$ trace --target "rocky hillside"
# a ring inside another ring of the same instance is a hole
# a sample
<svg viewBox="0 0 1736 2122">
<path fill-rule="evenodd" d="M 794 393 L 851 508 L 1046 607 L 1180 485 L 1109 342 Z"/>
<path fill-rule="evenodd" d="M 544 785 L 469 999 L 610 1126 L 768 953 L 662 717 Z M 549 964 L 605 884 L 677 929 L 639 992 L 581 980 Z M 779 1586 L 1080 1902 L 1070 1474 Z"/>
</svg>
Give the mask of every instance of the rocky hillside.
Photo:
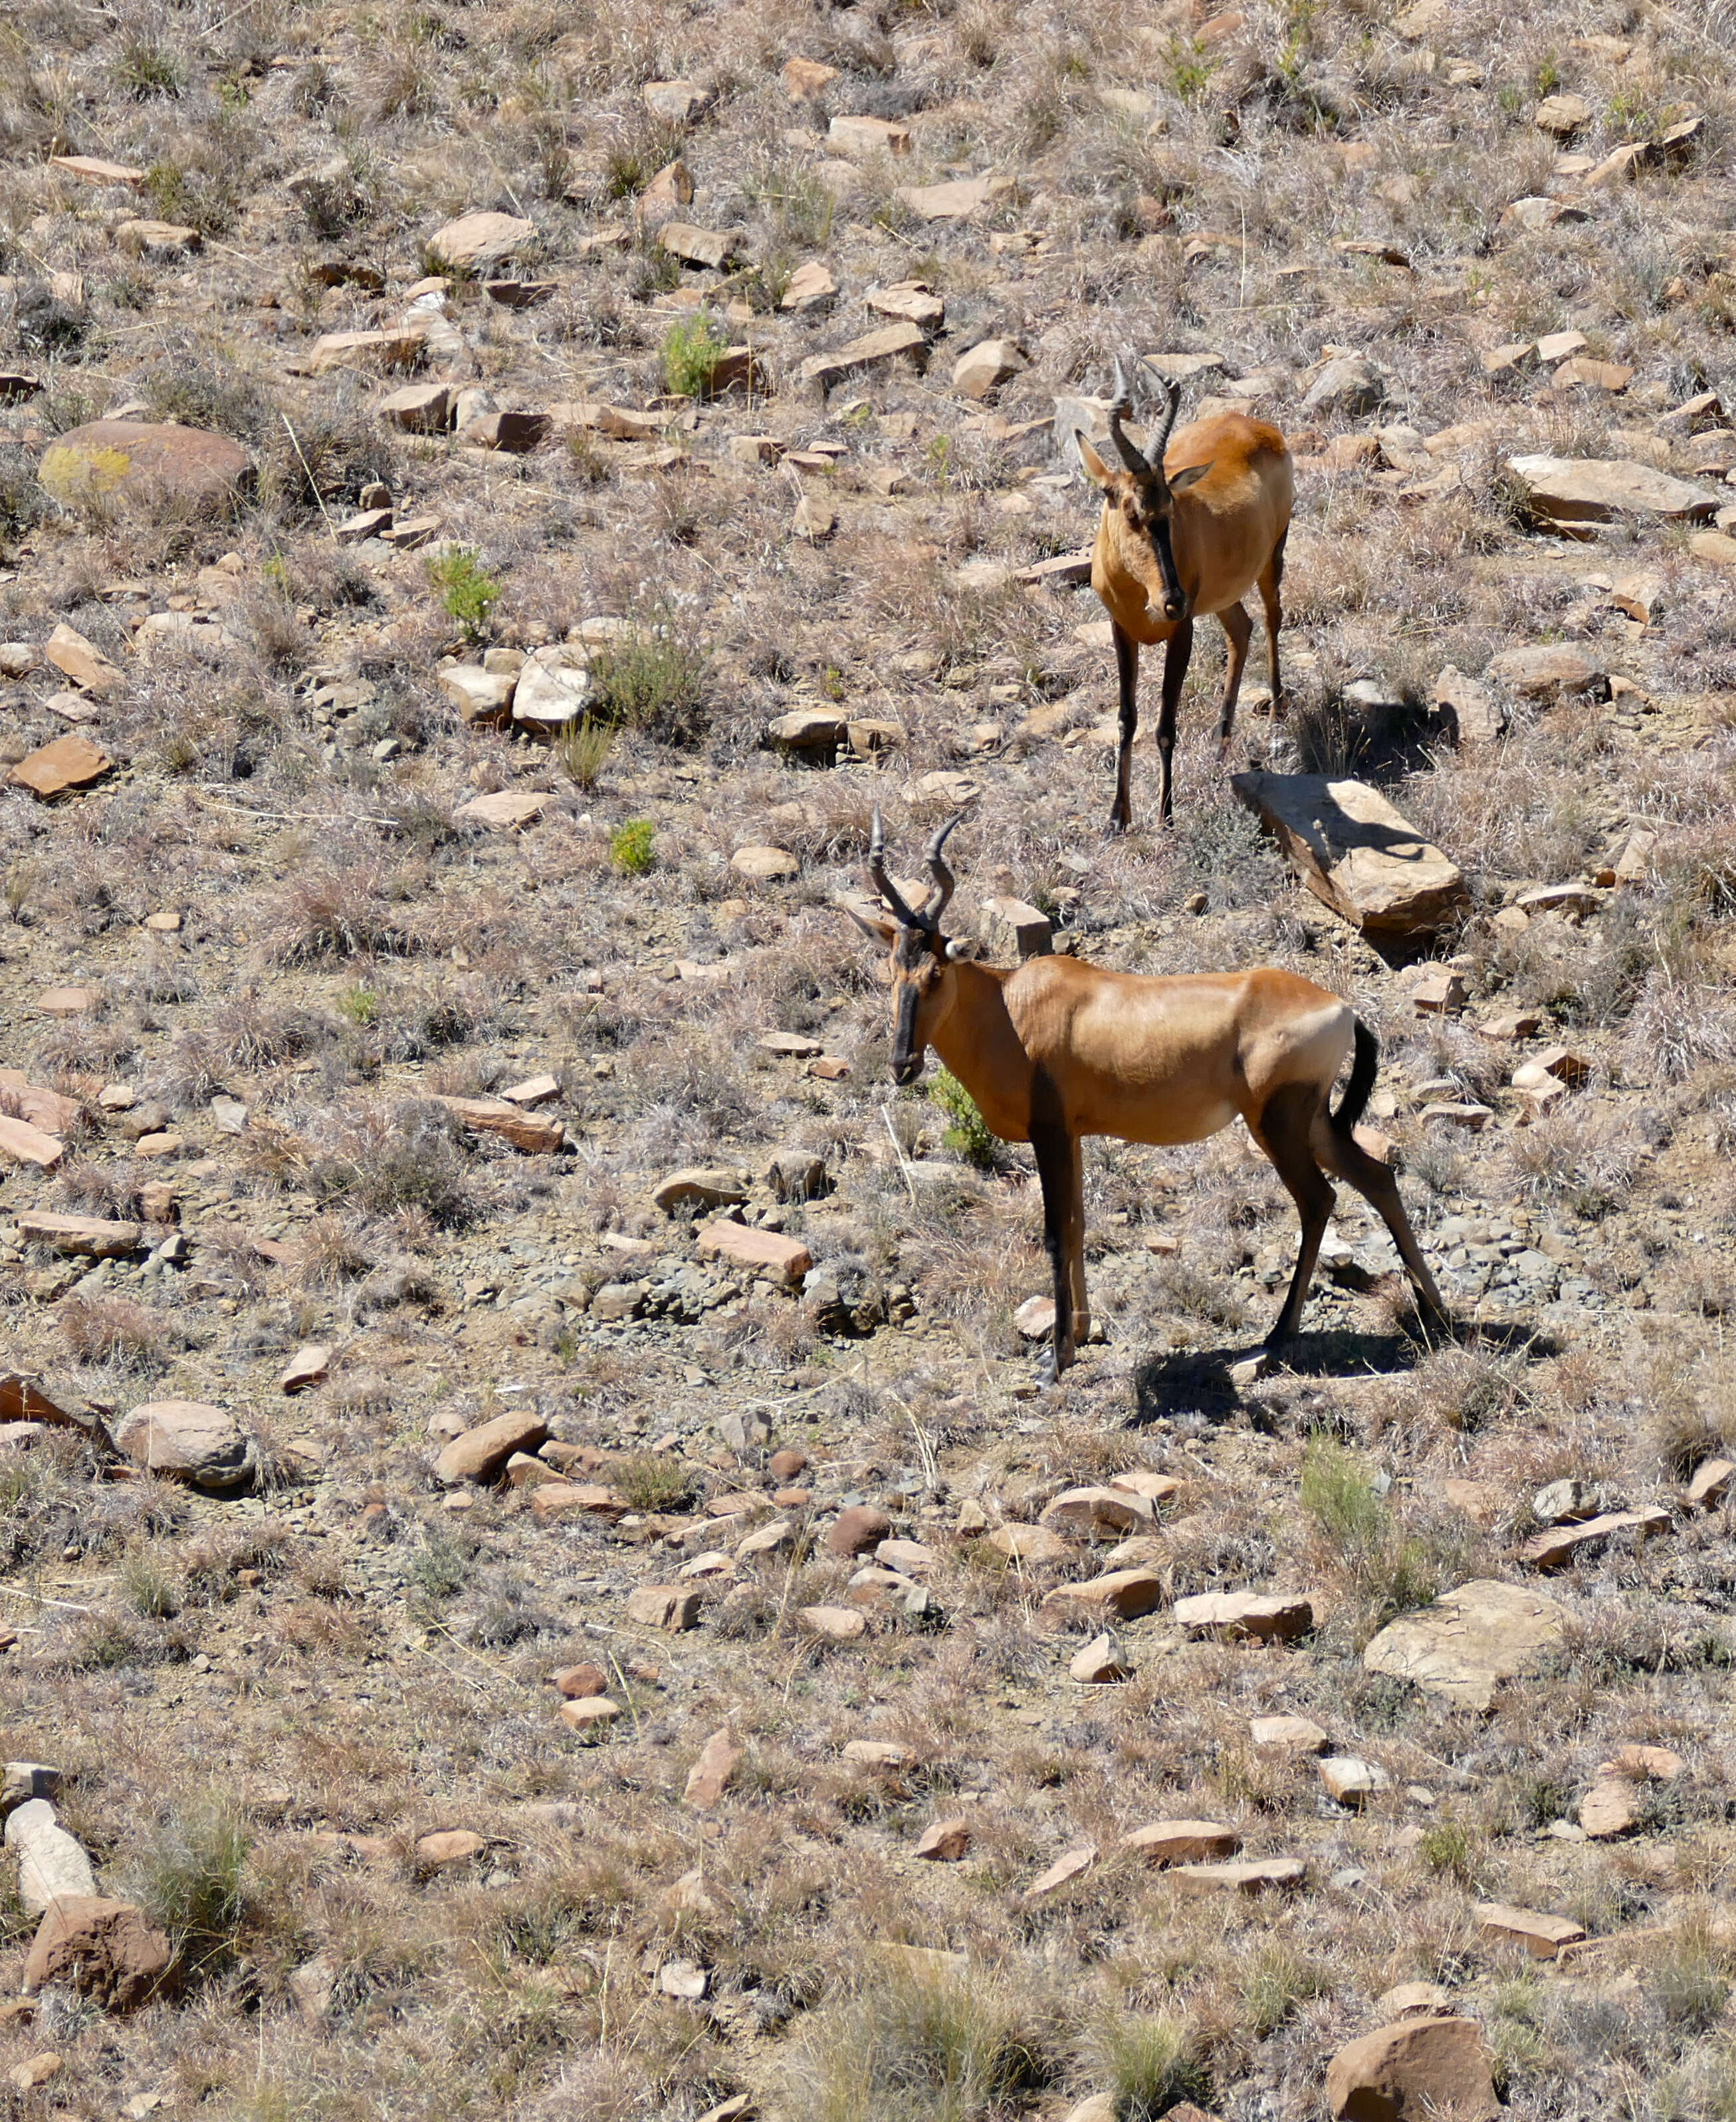
<svg viewBox="0 0 1736 2122">
<path fill-rule="evenodd" d="M 1279 2122 L 1736 2115 L 1730 1313 L 1736 1308 L 1736 244 L 1730 6 L 1318 0 L 1034 12 L 992 0 L 202 0 L 105 8 L 13 0 L 0 41 L 0 2089 L 16 2116 L 561 2122 Z M 1423 1334 L 1379 1222 L 1346 1190 L 1290 1363 L 1252 1361 L 1290 1276 L 1295 1211 L 1240 1126 L 1186 1151 L 1091 1145 L 1086 1180 L 1094 1338 L 1059 1388 L 1039 1384 L 1048 1284 L 1034 1170 L 939 1068 L 895 1091 L 882 956 L 847 920 L 878 807 L 901 876 L 955 811 L 954 931 L 997 962 L 1049 950 L 1150 973 L 1281 965 L 1351 998 L 1384 1048 L 1365 1141 L 1395 1168 L 1456 1330 Z M 1134 831 L 1110 840 L 1115 671 L 1085 559 L 1097 508 L 1056 427 L 1102 428 L 1113 355 L 1132 351 L 1146 418 L 1163 385 L 1281 424 L 1297 467 L 1280 711 L 1257 644 L 1230 761 L 1216 756 L 1222 641 L 1202 624 L 1183 712 L 1175 826 L 1160 833 L 1149 731 L 1134 750 Z"/>
</svg>

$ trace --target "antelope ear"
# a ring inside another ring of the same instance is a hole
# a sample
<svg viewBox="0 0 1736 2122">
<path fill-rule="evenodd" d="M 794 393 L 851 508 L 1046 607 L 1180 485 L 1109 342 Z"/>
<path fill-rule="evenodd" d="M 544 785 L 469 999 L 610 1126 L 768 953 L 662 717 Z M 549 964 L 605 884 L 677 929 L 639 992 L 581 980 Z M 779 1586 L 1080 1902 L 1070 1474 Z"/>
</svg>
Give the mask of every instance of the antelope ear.
<svg viewBox="0 0 1736 2122">
<path fill-rule="evenodd" d="M 1211 462 L 1201 465 L 1189 465 L 1173 473 L 1166 474 L 1166 482 L 1172 493 L 1186 490 L 1206 475 L 1215 467 Z"/>
<path fill-rule="evenodd" d="M 896 942 L 898 935 L 898 924 L 892 920 L 868 911 L 869 902 L 861 900 L 841 899 L 836 902 L 838 909 L 846 914 L 866 935 L 889 946 Z"/>
<path fill-rule="evenodd" d="M 1106 489 L 1112 484 L 1113 475 L 1110 469 L 1098 452 L 1083 428 L 1076 427 L 1073 431 L 1072 438 L 1081 468 L 1088 479 L 1100 489 Z"/>
<path fill-rule="evenodd" d="M 947 961 L 954 963 L 974 961 L 977 947 L 971 940 L 955 937 L 947 942 L 945 955 Z"/>
</svg>

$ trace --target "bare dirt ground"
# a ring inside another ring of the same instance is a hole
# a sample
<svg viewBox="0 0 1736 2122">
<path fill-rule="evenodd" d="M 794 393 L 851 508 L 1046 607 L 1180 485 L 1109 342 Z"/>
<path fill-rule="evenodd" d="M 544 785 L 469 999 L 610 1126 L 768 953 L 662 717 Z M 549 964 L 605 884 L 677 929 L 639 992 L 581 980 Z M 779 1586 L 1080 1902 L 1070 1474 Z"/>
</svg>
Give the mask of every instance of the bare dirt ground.
<svg viewBox="0 0 1736 2122">
<path fill-rule="evenodd" d="M 0 1708 L 7 1757 L 47 1764 L 100 1894 L 139 1905 L 175 1952 L 171 1979 L 128 2014 L 69 1981 L 0 2007 L 0 2100 L 17 2116 L 764 2118 L 859 2122 L 1325 2115 L 1333 2053 L 1410 2009 L 1470 2019 L 1483 2079 L 1443 2112 L 1705 2120 L 1734 2115 L 1731 1550 L 1717 1461 L 1736 1434 L 1724 1339 L 1736 1296 L 1735 596 L 1733 96 L 1729 5 L 1171 4 L 1141 14 L 952 4 L 79 6 L 17 0 L 0 31 L 0 763 L 81 734 L 107 763 L 57 800 L 0 787 L 0 1117 L 60 1153 L 0 1144 L 0 1372 L 35 1379 L 65 1419 L 0 1431 Z M 1029 901 L 1080 956 L 1145 972 L 1283 965 L 1350 997 L 1384 1044 L 1373 1110 L 1460 1332 L 1421 1337 L 1377 1222 L 1346 1192 L 1292 1363 L 1238 1386 L 1288 1279 L 1295 1211 L 1240 1128 L 1185 1152 L 1091 1146 L 1086 1185 L 1096 1341 L 1054 1391 L 1013 1315 L 1047 1286 L 1034 1173 L 936 1073 L 894 1091 L 880 956 L 843 918 L 880 806 L 903 875 L 955 809 L 956 932 L 1001 948 L 987 899 Z M 1116 349 L 1192 357 L 1184 404 L 1243 404 L 1289 433 L 1299 488 L 1286 586 L 1287 713 L 1272 717 L 1257 645 L 1231 764 L 1368 780 L 1463 870 L 1464 909 L 1426 943 L 1379 951 L 1295 881 L 1215 760 L 1221 643 L 1202 635 L 1183 708 L 1175 830 L 1154 831 L 1155 759 L 1136 748 L 1134 833 L 1108 842 L 1114 669 L 1091 590 L 1023 572 L 1089 542 L 1095 500 L 1050 438 L 1055 398 L 1101 395 Z M 1458 1587 L 1494 1581 L 1552 1601 L 1549 1640 L 1491 1690 L 1443 1695 L 1364 1660 L 1380 1631 Z M 245 481 L 216 512 L 48 462 L 63 437 L 104 416 L 211 430 L 246 452 Z M 1622 512 L 1575 541 L 1540 524 L 1509 460 L 1528 454 L 1650 467 L 1696 489 L 1692 520 Z M 163 1401 L 220 1409 L 237 1478 L 210 1491 L 129 1459 L 127 1418 Z M 462 714 L 451 666 L 584 696 L 566 730 Z M 1210 1592 L 1277 1597 L 1281 1638 L 1250 1641 L 1176 1606 Z M 499 261 L 455 268 L 436 232 L 481 211 L 525 224 Z M 134 1227 L 105 1260 L 20 1227 L 43 1211 Z M 1542 1517 L 1632 1512 L 1566 1557 L 1539 1550 L 1538 1492 L 1566 1480 Z M 1167 1867 L 1122 1838 L 1160 1821 L 1213 1823 L 1220 1839 Z M 0 1951 L 15 1994 L 38 1923 L 7 1865 Z M 1536 1957 L 1489 1905 L 1552 1915 L 1584 1941 Z M 385 399 L 444 386 L 446 426 L 407 432 Z M 1436 701 L 1446 668 L 1483 685 L 1481 734 Z M 1185 1865 L 1224 1852 L 1301 1867 L 1226 1883 Z M 1556 1047 L 1572 1082 L 1535 1098 L 1512 1075 Z M 809 370 L 903 318 L 907 350 Z M 1535 685 L 1495 658 L 1539 646 L 1575 652 Z M 1127 1568 L 1129 1615 L 1064 1589 Z M 1463 1001 L 1420 1014 L 1417 979 L 1452 970 Z M 792 754 L 770 726 L 799 713 L 826 741 Z M 497 1421 L 469 1478 L 442 1451 Z M 1006 340 L 983 397 L 961 357 Z"/>
</svg>

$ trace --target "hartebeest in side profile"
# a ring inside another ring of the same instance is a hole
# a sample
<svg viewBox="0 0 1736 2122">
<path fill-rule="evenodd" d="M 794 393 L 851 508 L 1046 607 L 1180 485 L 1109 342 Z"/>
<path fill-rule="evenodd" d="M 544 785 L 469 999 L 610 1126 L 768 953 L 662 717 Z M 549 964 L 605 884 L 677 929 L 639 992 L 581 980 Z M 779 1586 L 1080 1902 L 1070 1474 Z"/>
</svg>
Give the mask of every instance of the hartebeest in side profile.
<svg viewBox="0 0 1736 2122">
<path fill-rule="evenodd" d="M 1444 1325 L 1447 1316 L 1388 1168 L 1357 1143 L 1352 1133 L 1376 1079 L 1376 1038 L 1338 996 L 1292 973 L 1268 967 L 1230 974 L 1154 977 L 1119 973 L 1064 956 L 1034 956 L 1011 970 L 974 963 L 940 928 L 955 881 L 943 853 L 956 818 L 935 835 L 926 854 L 931 887 L 913 909 L 886 873 L 881 820 L 875 814 L 868 877 L 891 918 L 850 907 L 859 924 L 890 946 L 894 1031 L 890 1071 L 900 1087 L 917 1080 L 931 1045 L 975 1101 L 987 1128 L 1006 1142 L 1029 1142 L 1036 1155 L 1055 1296 L 1053 1372 L 1066 1368 L 1090 1326 L 1084 1266 L 1082 1138 L 1097 1134 L 1149 1145 L 1176 1145 L 1208 1138 L 1240 1115 L 1298 1206 L 1302 1237 L 1288 1294 L 1264 1346 L 1276 1353 L 1295 1333 L 1336 1197 L 1328 1172 L 1356 1187 L 1384 1220 L 1430 1320 Z M 1355 1064 L 1336 1112 L 1328 1099 L 1354 1040 Z"/>
<path fill-rule="evenodd" d="M 1173 820 L 1172 774 L 1177 711 L 1190 658 L 1195 619 L 1217 615 L 1228 638 L 1228 662 L 1220 722 L 1220 759 L 1227 753 L 1253 626 L 1240 600 L 1258 582 L 1264 609 L 1274 710 L 1282 696 L 1279 646 L 1281 577 L 1294 493 L 1291 459 L 1282 434 L 1274 426 L 1233 412 L 1192 422 L 1171 437 L 1180 400 L 1180 384 L 1170 384 L 1166 415 L 1147 451 L 1141 451 L 1122 427 L 1134 411 L 1122 362 L 1118 357 L 1107 430 L 1118 463 L 1105 461 L 1075 414 L 1071 432 L 1083 470 L 1104 496 L 1092 560 L 1092 584 L 1110 616 L 1118 674 L 1120 731 L 1112 833 L 1131 826 L 1131 751 L 1136 729 L 1139 647 L 1167 643 L 1158 729 L 1160 824 Z"/>
</svg>

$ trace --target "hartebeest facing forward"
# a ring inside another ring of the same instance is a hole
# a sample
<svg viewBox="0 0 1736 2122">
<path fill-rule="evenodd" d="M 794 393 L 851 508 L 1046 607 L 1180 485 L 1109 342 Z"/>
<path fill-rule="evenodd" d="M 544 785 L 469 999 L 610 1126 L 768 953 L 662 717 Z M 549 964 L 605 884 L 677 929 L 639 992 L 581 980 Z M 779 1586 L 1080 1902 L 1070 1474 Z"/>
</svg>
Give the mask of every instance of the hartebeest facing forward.
<svg viewBox="0 0 1736 2122">
<path fill-rule="evenodd" d="M 936 834 L 926 853 L 932 887 L 913 910 L 886 873 L 880 817 L 875 816 L 868 876 L 892 919 L 850 909 L 861 926 L 892 946 L 893 1077 L 903 1087 L 917 1080 L 931 1044 L 975 1101 L 989 1129 L 1008 1142 L 1029 1142 L 1036 1155 L 1055 1293 L 1054 1372 L 1066 1368 L 1090 1326 L 1083 1247 L 1082 1138 L 1095 1134 L 1159 1146 L 1204 1140 L 1240 1115 L 1298 1205 L 1302 1236 L 1290 1290 L 1265 1346 L 1276 1353 L 1295 1334 L 1335 1197 L 1328 1171 L 1356 1187 L 1383 1218 L 1430 1319 L 1444 1324 L 1446 1315 L 1389 1170 L 1356 1142 L 1352 1131 L 1374 1085 L 1379 1054 L 1375 1037 L 1339 997 L 1300 977 L 1273 967 L 1220 975 L 1152 977 L 1118 973 L 1063 956 L 1032 957 L 1011 970 L 973 963 L 942 935 L 940 923 L 954 886 L 943 850 L 956 819 Z M 1328 1097 L 1354 1040 L 1355 1064 L 1336 1112 Z"/>
<path fill-rule="evenodd" d="M 1107 430 L 1119 465 L 1105 462 L 1075 416 L 1071 430 L 1084 471 L 1104 495 L 1092 563 L 1092 584 L 1110 616 L 1119 681 L 1119 747 L 1111 831 L 1131 826 L 1131 751 L 1136 728 L 1139 646 L 1167 643 L 1158 731 L 1160 824 L 1173 821 L 1172 773 L 1177 710 L 1191 655 L 1194 619 L 1215 614 L 1228 637 L 1228 662 L 1220 723 L 1220 758 L 1227 752 L 1253 627 L 1239 600 L 1258 582 L 1264 610 L 1274 709 L 1280 702 L 1281 584 L 1293 501 L 1292 460 L 1279 429 L 1239 414 L 1225 414 L 1188 423 L 1170 439 L 1180 399 L 1180 385 L 1170 385 L 1167 412 L 1148 452 L 1141 451 L 1122 428 L 1134 409 L 1123 365 L 1118 358 Z"/>
</svg>

